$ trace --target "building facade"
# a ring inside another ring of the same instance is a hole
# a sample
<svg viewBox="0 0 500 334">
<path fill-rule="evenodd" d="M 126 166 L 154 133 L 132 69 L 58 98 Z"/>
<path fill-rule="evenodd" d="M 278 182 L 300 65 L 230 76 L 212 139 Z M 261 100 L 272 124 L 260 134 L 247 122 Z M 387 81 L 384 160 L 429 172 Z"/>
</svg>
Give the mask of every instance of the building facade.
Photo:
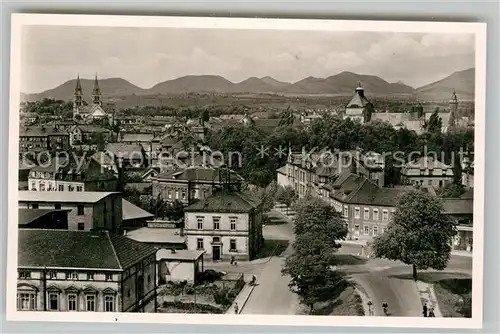
<svg viewBox="0 0 500 334">
<path fill-rule="evenodd" d="M 19 135 L 19 152 L 29 152 L 33 153 L 48 152 L 46 151 L 52 152 L 65 151 L 69 149 L 69 135 L 67 131 L 62 128 L 55 126 L 47 126 L 33 126 L 26 128 L 21 128 Z"/>
<path fill-rule="evenodd" d="M 185 227 L 184 232 L 188 250 L 195 251 L 206 251 L 203 256 L 214 261 L 234 259 L 241 260 L 252 260 L 263 245 L 262 228 L 262 213 L 261 204 L 259 200 L 242 193 L 223 190 L 219 190 L 211 195 L 192 204 L 185 209 Z"/>
<path fill-rule="evenodd" d="M 21 311 L 108 312 L 143 312 L 149 303 L 156 305 L 156 248 L 107 232 L 92 232 L 53 230 L 19 229 L 17 309 Z"/>
<path fill-rule="evenodd" d="M 104 229 L 110 231 L 117 231 L 121 228 L 123 210 L 122 207 L 122 197 L 121 193 L 111 192 L 62 192 L 57 191 L 53 192 L 19 191 L 18 201 L 19 209 L 44 209 L 69 210 L 68 217 L 68 230 L 77 231 L 89 231 L 95 229 Z"/>
<path fill-rule="evenodd" d="M 426 156 L 409 162 L 402 167 L 400 172 L 402 181 L 403 183 L 426 187 L 441 188 L 447 184 L 453 182 L 454 173 L 452 167 L 443 163 L 436 159 L 430 156 Z"/>
</svg>

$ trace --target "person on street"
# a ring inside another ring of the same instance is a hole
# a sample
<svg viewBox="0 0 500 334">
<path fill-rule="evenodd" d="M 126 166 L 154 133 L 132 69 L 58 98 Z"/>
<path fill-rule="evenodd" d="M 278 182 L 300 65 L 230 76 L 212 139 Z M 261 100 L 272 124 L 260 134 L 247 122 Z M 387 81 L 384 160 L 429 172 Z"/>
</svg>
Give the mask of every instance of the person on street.
<svg viewBox="0 0 500 334">
<path fill-rule="evenodd" d="M 387 316 L 388 314 L 388 305 L 385 301 L 382 305 L 384 314 L 385 315 Z"/>
<path fill-rule="evenodd" d="M 235 259 L 233 255 L 230 260 L 230 264 L 233 265 L 235 261 Z"/>
<path fill-rule="evenodd" d="M 435 309 L 431 307 L 429 311 L 429 312 L 428 316 L 431 317 L 435 317 L 434 310 Z"/>
<path fill-rule="evenodd" d="M 235 303 L 234 308 L 235 314 L 238 314 L 239 308 L 237 303 Z"/>
<path fill-rule="evenodd" d="M 428 308 L 426 303 L 424 303 L 423 308 L 423 316 L 426 317 L 428 316 Z"/>
</svg>

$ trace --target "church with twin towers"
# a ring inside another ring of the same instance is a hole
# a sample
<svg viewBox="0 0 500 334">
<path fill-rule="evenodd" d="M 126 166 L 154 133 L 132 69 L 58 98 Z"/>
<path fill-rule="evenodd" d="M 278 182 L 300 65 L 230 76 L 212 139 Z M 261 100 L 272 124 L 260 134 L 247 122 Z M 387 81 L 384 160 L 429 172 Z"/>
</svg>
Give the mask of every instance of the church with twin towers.
<svg viewBox="0 0 500 334">
<path fill-rule="evenodd" d="M 97 76 L 97 73 L 95 76 L 94 83 L 91 95 L 91 103 L 87 103 L 84 97 L 84 93 L 79 75 L 77 75 L 76 86 L 74 91 L 73 112 L 73 119 L 78 120 L 90 121 L 97 120 L 108 119 L 109 117 L 105 110 L 103 109 L 102 104 L 102 95 Z"/>
</svg>

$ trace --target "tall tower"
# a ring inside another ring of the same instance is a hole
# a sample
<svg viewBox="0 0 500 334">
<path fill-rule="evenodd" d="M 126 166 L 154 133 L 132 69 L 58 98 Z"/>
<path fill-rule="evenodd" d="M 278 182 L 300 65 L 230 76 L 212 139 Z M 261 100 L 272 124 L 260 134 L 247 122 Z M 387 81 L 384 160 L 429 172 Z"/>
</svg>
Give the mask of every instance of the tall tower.
<svg viewBox="0 0 500 334">
<path fill-rule="evenodd" d="M 83 105 L 83 91 L 81 85 L 79 74 L 77 75 L 77 79 L 76 86 L 74 92 L 74 96 L 73 113 L 77 115 L 80 111 Z"/>
<path fill-rule="evenodd" d="M 458 111 L 458 101 L 455 90 L 453 90 L 452 98 L 449 102 L 450 110 L 450 114 L 448 127 L 451 128 L 455 127 L 457 125 Z"/>
<path fill-rule="evenodd" d="M 100 105 L 101 105 L 101 93 L 98 82 L 97 75 L 96 73 L 95 77 L 94 86 L 92 93 L 93 100 L 93 104 Z"/>
</svg>

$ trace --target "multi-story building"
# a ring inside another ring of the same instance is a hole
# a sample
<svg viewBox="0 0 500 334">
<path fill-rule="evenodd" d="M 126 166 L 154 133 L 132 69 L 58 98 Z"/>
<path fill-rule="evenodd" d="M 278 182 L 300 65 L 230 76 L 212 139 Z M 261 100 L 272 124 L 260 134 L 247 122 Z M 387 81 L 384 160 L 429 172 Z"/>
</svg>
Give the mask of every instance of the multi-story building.
<svg viewBox="0 0 500 334">
<path fill-rule="evenodd" d="M 299 197 L 302 198 L 309 194 L 316 197 L 321 196 L 325 191 L 324 187 L 330 183 L 341 174 L 346 171 L 365 177 L 380 186 L 384 186 L 384 175 L 385 161 L 381 154 L 370 152 L 365 154 L 355 151 L 336 154 L 324 153 L 308 155 L 299 153 L 290 153 L 288 159 L 286 166 L 278 169 L 277 181 L 280 186 L 292 186 Z"/>
<path fill-rule="evenodd" d="M 345 110 L 344 118 L 349 118 L 353 120 L 357 120 L 362 123 L 366 123 L 370 121 L 372 114 L 375 111 L 374 106 L 365 96 L 364 90 L 362 87 L 360 82 L 358 82 L 358 85 L 350 102 L 346 105 Z"/>
<path fill-rule="evenodd" d="M 262 212 L 260 200 L 246 194 L 225 189 L 220 189 L 211 195 L 192 204 L 185 209 L 185 227 L 184 231 L 188 250 L 206 250 L 205 257 L 216 261 L 234 258 L 238 260 L 250 260 L 254 258 L 263 243 L 262 230 Z"/>
<path fill-rule="evenodd" d="M 430 156 L 426 156 L 410 161 L 402 167 L 400 172 L 403 183 L 426 187 L 441 188 L 447 184 L 453 182 L 454 173 L 452 167 L 443 163 L 436 159 Z"/>
<path fill-rule="evenodd" d="M 92 232 L 43 229 L 19 229 L 17 303 L 17 309 L 21 311 L 108 312 L 140 312 L 156 310 L 156 248 L 107 231 L 98 231 Z"/>
<path fill-rule="evenodd" d="M 26 128 L 21 128 L 19 135 L 19 152 L 30 152 L 37 153 L 47 151 L 57 152 L 58 151 L 65 151 L 69 149 L 69 135 L 67 131 L 56 126 L 34 126 Z"/>
<path fill-rule="evenodd" d="M 333 205 L 345 220 L 348 227 L 348 238 L 355 239 L 363 239 L 368 240 L 384 232 L 395 210 L 398 199 L 406 190 L 398 188 L 381 188 L 364 177 L 346 172 L 339 177 L 331 186 L 332 190 L 329 194 L 328 202 Z"/>
<path fill-rule="evenodd" d="M 81 161 L 67 164 L 57 160 L 51 161 L 45 166 L 35 166 L 30 168 L 28 179 L 29 190 L 36 191 L 75 191 L 79 192 L 84 191 L 118 191 L 118 180 L 114 173 L 106 168 L 102 167 L 98 162 L 93 159 L 85 160 L 82 156 Z M 56 164 L 61 162 L 61 166 Z"/>
<path fill-rule="evenodd" d="M 112 139 L 112 133 L 110 130 L 103 127 L 84 124 L 76 124 L 69 128 L 68 132 L 70 135 L 70 145 L 75 146 L 85 144 L 96 144 L 100 142 L 104 145 Z"/>
<path fill-rule="evenodd" d="M 161 173 L 152 179 L 152 192 L 155 197 L 159 196 L 167 201 L 173 201 L 178 200 L 185 204 L 189 204 L 196 199 L 202 199 L 207 197 L 211 194 L 214 187 L 219 186 L 225 183 L 241 184 L 243 178 L 235 172 L 227 169 L 202 166 L 190 167 L 182 169 Z"/>
<path fill-rule="evenodd" d="M 68 229 L 88 231 L 94 229 L 105 229 L 113 232 L 119 230 L 121 226 L 123 210 L 122 207 L 122 197 L 121 193 L 113 192 L 77 192 L 59 191 L 51 192 L 29 191 L 18 191 L 18 205 L 19 209 L 43 209 L 70 210 L 68 214 Z"/>
</svg>

